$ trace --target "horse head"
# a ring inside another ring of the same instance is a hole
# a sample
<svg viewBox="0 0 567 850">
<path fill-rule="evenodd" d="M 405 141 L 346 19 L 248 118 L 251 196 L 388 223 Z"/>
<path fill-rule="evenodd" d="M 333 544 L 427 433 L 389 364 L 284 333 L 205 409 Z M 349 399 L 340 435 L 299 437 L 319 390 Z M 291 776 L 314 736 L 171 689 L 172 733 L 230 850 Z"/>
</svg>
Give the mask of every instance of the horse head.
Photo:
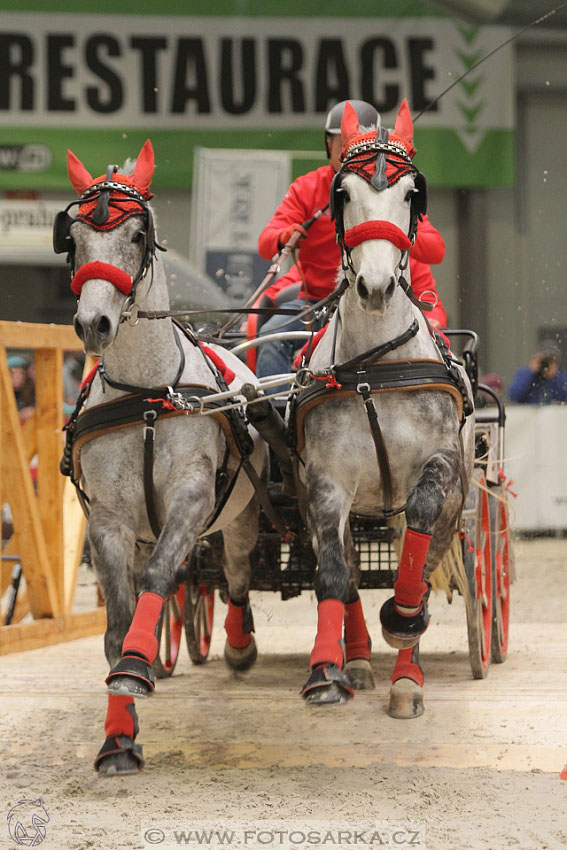
<svg viewBox="0 0 567 850">
<path fill-rule="evenodd" d="M 57 252 L 67 251 L 73 275 L 71 287 L 78 297 L 77 311 L 74 317 L 75 331 L 84 344 L 85 353 L 98 355 L 114 341 L 127 306 L 134 303 L 138 285 L 144 278 L 153 261 L 157 246 L 151 209 L 147 203 L 152 196 L 149 190 L 154 169 L 154 155 L 151 143 L 148 139 L 142 148 L 131 173 L 120 173 L 117 166 L 108 166 L 107 173 L 94 180 L 78 158 L 69 150 L 67 159 L 69 178 L 79 196 L 78 205 L 78 213 L 73 219 L 66 210 L 58 214 L 54 227 L 54 247 Z"/>
<path fill-rule="evenodd" d="M 335 177 L 331 191 L 331 213 L 335 218 L 338 242 L 348 265 L 349 275 L 354 284 L 360 307 L 366 312 L 383 315 L 392 299 L 414 237 L 418 214 L 425 212 L 425 180 L 412 163 L 415 152 L 413 145 L 413 126 L 407 102 L 404 98 L 398 113 L 394 130 L 390 131 L 380 128 L 361 134 L 355 110 L 347 103 L 344 111 L 341 128 L 343 146 L 342 167 Z"/>
</svg>

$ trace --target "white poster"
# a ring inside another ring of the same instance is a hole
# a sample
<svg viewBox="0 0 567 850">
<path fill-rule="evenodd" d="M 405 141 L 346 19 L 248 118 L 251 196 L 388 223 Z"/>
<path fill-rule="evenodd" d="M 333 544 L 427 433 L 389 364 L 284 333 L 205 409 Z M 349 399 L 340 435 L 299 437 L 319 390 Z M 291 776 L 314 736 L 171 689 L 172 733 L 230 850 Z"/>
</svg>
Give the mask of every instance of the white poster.
<svg viewBox="0 0 567 850">
<path fill-rule="evenodd" d="M 195 186 L 192 197 L 190 257 L 196 266 L 217 282 L 226 295 L 228 301 L 235 304 L 243 303 L 254 290 L 267 272 L 270 263 L 261 259 L 257 252 L 257 242 L 260 232 L 268 222 L 282 199 L 290 183 L 290 153 L 282 151 L 256 151 L 197 148 L 195 152 Z"/>
</svg>

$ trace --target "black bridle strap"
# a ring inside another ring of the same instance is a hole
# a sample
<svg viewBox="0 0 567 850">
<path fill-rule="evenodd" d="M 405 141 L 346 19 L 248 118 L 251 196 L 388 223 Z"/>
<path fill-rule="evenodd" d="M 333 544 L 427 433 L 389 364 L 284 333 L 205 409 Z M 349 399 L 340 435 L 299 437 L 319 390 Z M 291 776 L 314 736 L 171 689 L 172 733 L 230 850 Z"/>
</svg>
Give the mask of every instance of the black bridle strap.
<svg viewBox="0 0 567 850">
<path fill-rule="evenodd" d="M 380 358 L 389 352 L 397 349 L 413 338 L 418 333 L 419 325 L 417 319 L 414 319 L 408 329 L 403 333 L 389 342 L 383 343 L 373 348 L 368 350 L 346 362 L 337 366 L 333 366 L 333 371 L 340 369 L 342 372 L 347 371 L 371 358 L 375 360 Z"/>
<path fill-rule="evenodd" d="M 119 382 L 115 381 L 109 377 L 104 364 L 104 358 L 101 359 L 98 369 L 104 392 L 105 383 L 114 388 L 129 393 L 147 393 L 152 391 L 152 388 L 142 387 Z M 185 367 L 185 354 L 180 340 L 174 328 L 173 329 L 173 336 L 180 353 L 180 362 L 176 376 L 171 386 L 174 387 L 179 383 Z"/>
</svg>

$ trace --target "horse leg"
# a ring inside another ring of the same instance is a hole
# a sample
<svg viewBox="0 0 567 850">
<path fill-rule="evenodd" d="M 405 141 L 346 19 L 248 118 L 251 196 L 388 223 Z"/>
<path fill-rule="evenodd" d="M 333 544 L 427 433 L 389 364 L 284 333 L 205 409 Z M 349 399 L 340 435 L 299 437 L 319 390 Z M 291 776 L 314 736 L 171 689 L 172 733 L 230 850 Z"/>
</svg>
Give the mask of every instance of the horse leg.
<svg viewBox="0 0 567 850">
<path fill-rule="evenodd" d="M 394 597 L 386 601 L 381 609 L 380 616 L 384 638 L 391 645 L 399 649 L 408 649 L 414 646 L 427 628 L 429 621 L 426 596 L 430 587 L 423 577 L 434 526 L 442 511 L 447 494 L 453 487 L 458 476 L 460 465 L 460 455 L 456 449 L 449 448 L 437 452 L 425 465 L 421 476 L 415 487 L 409 493 L 406 505 L 407 528 L 400 558 L 397 577 L 394 586 Z"/>
<path fill-rule="evenodd" d="M 129 576 L 130 566 L 133 559 L 135 536 L 131 529 L 117 521 L 116 517 L 93 499 L 91 506 L 91 514 L 89 526 L 89 535 L 93 565 L 105 598 L 107 614 L 107 627 L 105 635 L 105 654 L 111 668 L 121 657 L 121 647 L 133 615 L 135 604 L 134 588 Z M 105 728 L 105 741 L 95 760 L 95 769 L 102 775 L 110 775 L 136 773 L 143 766 L 142 747 L 134 742 L 139 729 L 133 697 L 113 696 L 109 694 Z"/>
<path fill-rule="evenodd" d="M 344 542 L 344 530 L 348 517 L 350 504 L 345 493 L 340 492 L 334 484 L 322 475 L 308 470 L 307 487 L 308 523 L 314 534 L 313 545 L 318 558 L 318 568 L 315 575 L 314 586 L 318 602 L 318 624 L 316 638 L 310 658 L 311 674 L 302 689 L 301 694 L 309 704 L 322 704 L 343 703 L 354 694 L 350 681 L 343 672 L 344 656 L 342 633 L 346 602 L 349 597 L 349 570 L 345 557 Z"/>
<path fill-rule="evenodd" d="M 346 523 L 344 539 L 345 545 L 345 556 L 350 572 L 349 596 L 345 605 L 344 628 L 345 652 L 345 671 L 354 689 L 358 690 L 375 689 L 375 682 L 370 664 L 371 640 L 366 625 L 361 601 L 358 592 L 358 585 L 360 573 L 360 560 L 353 541 L 349 523 Z"/>
<path fill-rule="evenodd" d="M 388 714 L 397 719 L 409 719 L 421 716 L 424 710 L 423 701 L 423 687 L 424 677 L 419 662 L 419 641 L 411 649 L 399 649 L 395 666 L 392 674 Z"/>
<path fill-rule="evenodd" d="M 165 600 L 173 590 L 177 566 L 193 547 L 197 536 L 204 526 L 207 517 L 212 511 L 214 498 L 211 467 L 204 463 L 202 467 L 192 466 L 191 479 L 171 486 L 172 498 L 167 510 L 166 521 L 140 580 L 141 591 L 138 597 L 134 616 L 122 645 L 121 659 L 111 670 L 106 681 L 110 691 L 114 694 L 126 696 L 146 696 L 155 688 L 155 679 L 151 666 L 157 654 L 158 644 L 155 633 Z"/>
<path fill-rule="evenodd" d="M 237 518 L 223 529 L 224 550 L 223 567 L 228 584 L 228 610 L 224 625 L 227 636 L 224 652 L 225 660 L 231 669 L 240 671 L 248 669 L 253 665 L 257 657 L 257 649 L 253 634 L 254 626 L 248 593 L 251 575 L 250 554 L 256 543 L 258 532 L 258 505 L 254 497 Z"/>
</svg>

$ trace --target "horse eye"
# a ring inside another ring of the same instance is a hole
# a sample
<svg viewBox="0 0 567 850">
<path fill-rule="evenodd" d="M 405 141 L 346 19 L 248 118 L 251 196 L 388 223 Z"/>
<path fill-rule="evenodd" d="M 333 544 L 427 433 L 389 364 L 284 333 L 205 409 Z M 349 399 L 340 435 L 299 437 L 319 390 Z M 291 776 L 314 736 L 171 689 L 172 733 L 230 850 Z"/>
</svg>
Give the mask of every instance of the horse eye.
<svg viewBox="0 0 567 850">
<path fill-rule="evenodd" d="M 133 235 L 131 241 L 135 243 L 137 243 L 143 241 L 145 235 L 143 231 L 139 230 L 141 231 L 136 231 Z"/>
</svg>

